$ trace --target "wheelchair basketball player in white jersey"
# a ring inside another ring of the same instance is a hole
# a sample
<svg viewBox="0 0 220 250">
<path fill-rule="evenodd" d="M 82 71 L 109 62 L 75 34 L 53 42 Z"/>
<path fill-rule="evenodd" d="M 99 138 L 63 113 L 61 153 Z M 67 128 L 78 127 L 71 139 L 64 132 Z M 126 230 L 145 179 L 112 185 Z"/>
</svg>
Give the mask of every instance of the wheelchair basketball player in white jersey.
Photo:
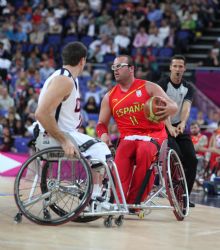
<svg viewBox="0 0 220 250">
<path fill-rule="evenodd" d="M 45 82 L 40 94 L 36 114 L 36 118 L 38 122 L 38 127 L 40 132 L 36 141 L 36 148 L 42 149 L 51 146 L 57 146 L 59 145 L 64 149 L 65 155 L 70 157 L 78 153 L 79 148 L 84 157 L 89 158 L 96 158 L 105 162 L 108 157 L 111 157 L 111 152 L 106 144 L 85 134 L 78 132 L 78 128 L 81 126 L 80 103 L 79 83 L 77 78 L 82 72 L 86 63 L 87 49 L 81 42 L 73 42 L 68 44 L 63 48 L 62 55 L 63 64 L 62 68 L 55 71 Z M 93 195 L 98 195 L 99 189 L 98 184 L 94 184 Z"/>
</svg>

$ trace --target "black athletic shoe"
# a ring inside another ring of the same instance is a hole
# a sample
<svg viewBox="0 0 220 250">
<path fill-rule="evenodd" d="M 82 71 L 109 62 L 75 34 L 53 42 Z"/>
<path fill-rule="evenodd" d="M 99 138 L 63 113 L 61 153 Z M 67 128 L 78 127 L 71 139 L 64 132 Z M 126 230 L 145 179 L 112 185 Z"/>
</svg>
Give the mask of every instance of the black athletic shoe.
<svg viewBox="0 0 220 250">
<path fill-rule="evenodd" d="M 193 208 L 194 206 L 195 208 L 195 203 L 191 202 L 189 202 L 189 207 Z"/>
</svg>

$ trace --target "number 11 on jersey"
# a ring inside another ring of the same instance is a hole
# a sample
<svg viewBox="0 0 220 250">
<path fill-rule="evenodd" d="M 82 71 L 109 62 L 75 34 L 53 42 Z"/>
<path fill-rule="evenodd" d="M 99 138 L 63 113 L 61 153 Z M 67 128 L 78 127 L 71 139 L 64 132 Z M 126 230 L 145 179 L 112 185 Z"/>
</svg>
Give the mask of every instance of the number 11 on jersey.
<svg viewBox="0 0 220 250">
<path fill-rule="evenodd" d="M 137 125 L 138 123 L 138 122 L 135 116 L 130 116 L 130 118 L 132 125 Z"/>
</svg>

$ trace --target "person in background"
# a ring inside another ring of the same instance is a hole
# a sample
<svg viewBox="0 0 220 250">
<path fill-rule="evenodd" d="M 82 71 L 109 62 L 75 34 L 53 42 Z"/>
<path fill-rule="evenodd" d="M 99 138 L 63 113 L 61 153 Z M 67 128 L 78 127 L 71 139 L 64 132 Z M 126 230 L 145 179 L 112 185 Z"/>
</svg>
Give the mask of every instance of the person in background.
<svg viewBox="0 0 220 250">
<path fill-rule="evenodd" d="M 200 128 L 200 127 L 197 121 L 190 123 L 190 128 L 191 138 L 196 152 L 196 156 L 198 161 L 197 168 L 196 183 L 199 185 L 201 185 L 204 179 L 204 175 L 206 168 L 208 165 L 208 157 L 206 153 L 208 145 L 208 137 L 204 134 L 201 133 Z"/>
<path fill-rule="evenodd" d="M 0 145 L 0 152 L 9 152 L 11 151 L 13 146 L 14 140 L 11 135 L 10 128 L 8 126 L 4 126 L 2 129 L 2 143 Z"/>
<path fill-rule="evenodd" d="M 188 189 L 189 194 L 191 193 L 196 176 L 197 161 L 196 154 L 190 135 L 185 129 L 189 116 L 193 98 L 194 90 L 192 86 L 183 78 L 183 75 L 186 70 L 186 61 L 184 56 L 180 55 L 176 55 L 171 58 L 170 67 L 170 74 L 168 77 L 164 77 L 159 80 L 158 83 L 170 98 L 177 103 L 178 108 L 178 112 L 172 117 L 166 120 L 166 126 L 168 134 L 168 138 L 169 146 L 175 150 L 179 156 L 182 162 L 185 173 Z M 190 201 L 190 207 L 194 207 L 196 205 Z"/>
<path fill-rule="evenodd" d="M 219 120 L 217 128 L 213 133 L 213 134 L 210 139 L 209 147 L 208 147 L 207 151 L 211 153 L 210 158 L 210 163 L 209 168 L 210 166 L 210 172 L 214 174 L 215 176 L 217 173 L 218 169 L 220 165 L 220 122 Z"/>
</svg>

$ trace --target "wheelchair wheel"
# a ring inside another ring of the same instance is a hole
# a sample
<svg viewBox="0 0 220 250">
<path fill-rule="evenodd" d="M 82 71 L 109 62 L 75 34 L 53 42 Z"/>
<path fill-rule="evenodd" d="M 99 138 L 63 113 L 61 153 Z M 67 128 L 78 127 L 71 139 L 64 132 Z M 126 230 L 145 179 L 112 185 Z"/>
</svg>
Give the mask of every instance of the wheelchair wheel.
<svg viewBox="0 0 220 250">
<path fill-rule="evenodd" d="M 180 221 L 184 219 L 188 214 L 189 208 L 189 198 L 187 184 L 183 168 L 180 160 L 177 154 L 174 149 L 169 149 L 168 152 L 165 167 L 163 167 L 166 190 L 170 204 L 174 207 L 174 216 L 175 214 L 177 220 Z"/>
<path fill-rule="evenodd" d="M 69 221 L 78 216 L 88 203 L 92 192 L 92 177 L 90 168 L 83 157 L 77 158 L 78 157 L 70 158 L 65 157 L 63 150 L 58 147 L 54 147 L 43 150 L 36 153 L 24 163 L 15 180 L 14 191 L 15 200 L 18 207 L 22 214 L 35 223 L 43 225 L 58 225 Z"/>
</svg>

